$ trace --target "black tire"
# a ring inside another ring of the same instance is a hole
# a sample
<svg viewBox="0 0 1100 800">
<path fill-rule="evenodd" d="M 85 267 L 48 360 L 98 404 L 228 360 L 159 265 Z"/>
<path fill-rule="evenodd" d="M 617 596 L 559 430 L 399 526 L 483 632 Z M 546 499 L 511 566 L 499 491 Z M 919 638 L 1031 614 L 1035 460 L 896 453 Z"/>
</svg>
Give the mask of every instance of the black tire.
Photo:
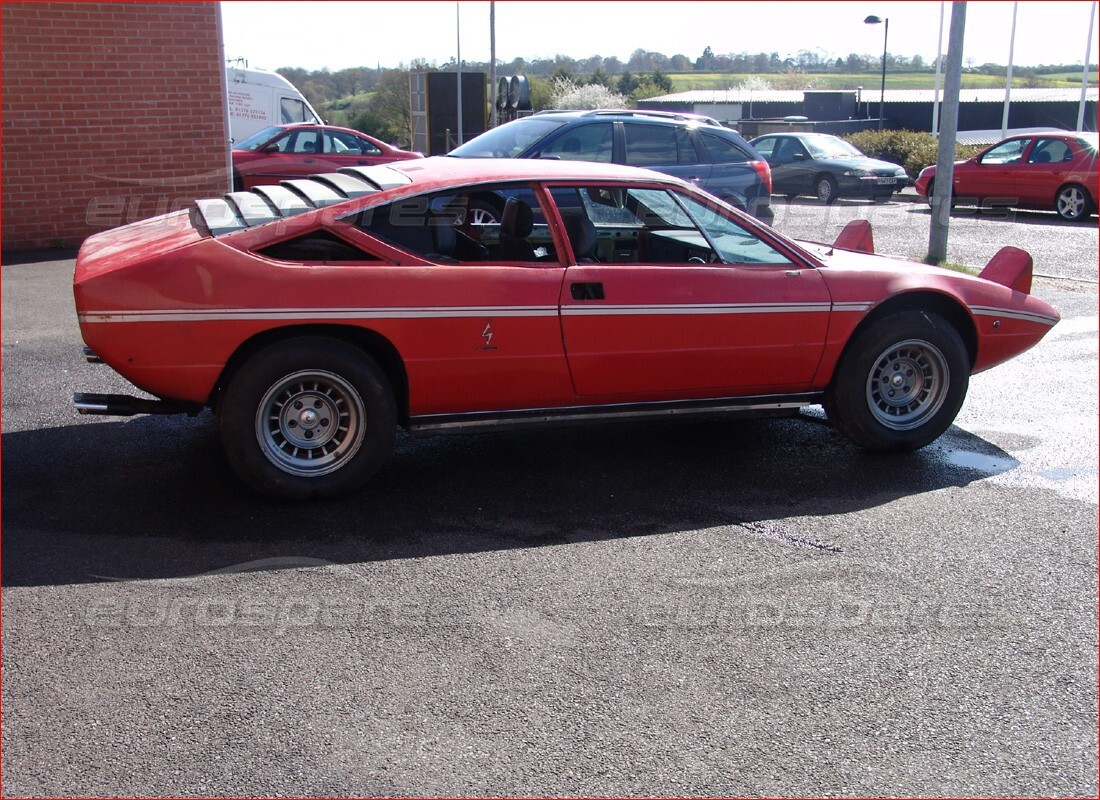
<svg viewBox="0 0 1100 800">
<path fill-rule="evenodd" d="M 305 336 L 271 344 L 249 359 L 230 382 L 220 409 L 222 443 L 230 464 L 244 482 L 263 494 L 277 499 L 300 500 L 346 493 L 363 485 L 392 453 L 396 432 L 396 409 L 393 391 L 385 375 L 368 355 L 346 342 L 319 336 Z"/>
<path fill-rule="evenodd" d="M 1069 221 L 1079 221 L 1087 218 L 1093 210 L 1093 202 L 1086 188 L 1078 184 L 1068 184 L 1059 189 L 1055 199 L 1054 208 L 1062 218 Z"/>
<path fill-rule="evenodd" d="M 903 311 L 882 318 L 856 334 L 846 347 L 825 397 L 825 412 L 836 428 L 858 446 L 873 452 L 893 452 L 913 450 L 925 446 L 940 436 L 950 427 L 961 407 L 967 391 L 970 371 L 966 348 L 959 334 L 945 319 L 931 312 Z"/>
<path fill-rule="evenodd" d="M 934 179 L 929 182 L 927 187 L 926 202 L 930 208 L 932 207 L 935 184 L 935 180 Z M 954 209 L 956 202 L 953 194 L 948 197 L 951 209 Z"/>
<path fill-rule="evenodd" d="M 827 205 L 832 204 L 837 198 L 838 187 L 837 182 L 832 176 L 824 175 L 817 178 L 815 184 L 815 193 L 818 199 Z"/>
</svg>

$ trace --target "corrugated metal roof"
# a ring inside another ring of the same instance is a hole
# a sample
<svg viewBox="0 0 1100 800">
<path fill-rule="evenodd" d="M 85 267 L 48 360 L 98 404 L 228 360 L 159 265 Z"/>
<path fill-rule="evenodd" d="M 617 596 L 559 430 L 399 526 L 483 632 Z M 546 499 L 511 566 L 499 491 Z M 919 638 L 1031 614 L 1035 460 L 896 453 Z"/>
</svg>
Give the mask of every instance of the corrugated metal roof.
<svg viewBox="0 0 1100 800">
<path fill-rule="evenodd" d="M 705 103 L 802 102 L 806 93 L 802 90 L 764 90 L 750 91 L 738 88 L 713 90 L 692 90 L 647 99 L 646 103 Z M 1079 102 L 1081 91 L 1074 88 L 1012 88 L 1010 102 Z M 935 89 L 887 89 L 884 97 L 885 103 L 932 103 L 936 97 Z M 1006 90 L 997 88 L 965 89 L 960 90 L 960 103 L 977 102 L 1003 103 Z M 876 87 L 864 87 L 861 98 L 862 102 L 878 102 L 881 93 Z M 1086 89 L 1086 99 L 1095 102 L 1100 98 L 1100 89 L 1091 87 Z M 809 90 L 814 91 L 855 91 L 851 90 Z"/>
</svg>

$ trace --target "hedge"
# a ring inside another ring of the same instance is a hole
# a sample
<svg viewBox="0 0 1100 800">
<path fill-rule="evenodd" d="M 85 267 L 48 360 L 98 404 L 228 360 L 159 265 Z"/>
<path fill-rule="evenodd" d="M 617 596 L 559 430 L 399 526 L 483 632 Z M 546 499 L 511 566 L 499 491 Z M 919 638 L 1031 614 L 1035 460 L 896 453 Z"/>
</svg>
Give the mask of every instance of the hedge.
<svg viewBox="0 0 1100 800">
<path fill-rule="evenodd" d="M 869 157 L 880 159 L 904 166 L 910 178 L 914 180 L 924 167 L 935 164 L 937 160 L 938 139 L 930 133 L 905 130 L 865 130 L 843 137 Z M 956 144 L 955 160 L 966 160 L 977 154 L 982 148 L 977 146 Z"/>
</svg>

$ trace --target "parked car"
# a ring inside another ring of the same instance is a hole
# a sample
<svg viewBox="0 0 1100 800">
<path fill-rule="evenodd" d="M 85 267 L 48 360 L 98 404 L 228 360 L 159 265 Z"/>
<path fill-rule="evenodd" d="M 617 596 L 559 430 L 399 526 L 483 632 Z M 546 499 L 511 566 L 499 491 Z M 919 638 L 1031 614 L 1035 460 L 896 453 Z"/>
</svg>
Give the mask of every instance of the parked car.
<svg viewBox="0 0 1100 800">
<path fill-rule="evenodd" d="M 608 110 L 543 112 L 498 126 L 457 147 L 447 155 L 460 158 L 533 158 L 592 161 L 648 168 L 687 180 L 730 204 L 768 222 L 775 218 L 770 205 L 773 180 L 767 163 L 741 135 L 706 116 L 656 111 Z"/>
<path fill-rule="evenodd" d="M 1097 153 L 1098 138 L 1096 133 L 1061 132 L 1017 135 L 1008 137 L 968 160 L 954 163 L 952 204 L 1001 205 L 1027 209 L 1054 210 L 1065 219 L 1073 221 L 1085 219 L 1097 209 L 1095 192 L 1098 184 Z M 920 172 L 915 185 L 918 194 L 931 201 L 937 167 L 931 165 Z"/>
<path fill-rule="evenodd" d="M 860 197 L 875 200 L 885 200 L 909 184 L 908 176 L 903 166 L 866 156 L 853 145 L 837 136 L 819 133 L 765 134 L 752 140 L 752 144 L 767 160 L 772 170 L 773 192 L 792 198 L 801 195 L 813 195 L 825 203 L 831 203 L 840 197 Z"/>
<path fill-rule="evenodd" d="M 269 126 L 233 144 L 232 154 L 234 189 L 239 191 L 261 185 L 274 185 L 285 179 L 333 171 L 346 166 L 364 166 L 424 157 L 420 153 L 403 150 L 352 129 L 314 124 L 290 124 Z"/>
<path fill-rule="evenodd" d="M 853 442 L 872 451 L 905 451 L 928 444 L 949 428 L 964 399 L 969 378 L 1036 344 L 1060 318 L 1056 310 L 1030 293 L 1032 261 L 1024 251 L 1006 246 L 978 277 L 874 255 L 869 222 L 854 220 L 831 246 L 793 241 L 684 181 L 649 170 L 573 161 L 439 158 L 360 167 L 196 202 L 196 206 L 91 236 L 80 248 L 73 293 L 89 360 L 104 362 L 154 399 L 90 393 L 74 397 L 78 410 L 91 414 L 196 413 L 208 406 L 217 414 L 227 459 L 244 481 L 269 496 L 299 498 L 340 493 L 361 485 L 379 468 L 394 446 L 397 425 L 417 435 L 587 422 L 706 415 L 791 415 L 803 406 L 822 404 L 834 425 Z M 498 192 L 507 197 L 499 224 L 471 224 L 471 199 Z M 536 201 L 536 210 L 516 195 L 520 187 Z"/>
</svg>

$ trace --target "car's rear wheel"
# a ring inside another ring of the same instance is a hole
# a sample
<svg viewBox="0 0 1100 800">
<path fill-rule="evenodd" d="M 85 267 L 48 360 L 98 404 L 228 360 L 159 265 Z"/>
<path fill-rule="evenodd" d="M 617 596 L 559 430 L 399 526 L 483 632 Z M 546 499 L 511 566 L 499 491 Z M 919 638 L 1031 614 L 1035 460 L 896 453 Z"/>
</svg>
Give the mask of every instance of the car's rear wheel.
<svg viewBox="0 0 1100 800">
<path fill-rule="evenodd" d="M 815 184 L 815 194 L 820 201 L 826 204 L 831 204 L 836 200 L 838 188 L 836 180 L 833 177 L 827 176 L 819 176 Z"/>
<path fill-rule="evenodd" d="M 297 500 L 339 494 L 362 486 L 377 470 L 393 450 L 396 428 L 396 412 L 393 391 L 385 375 L 367 355 L 347 342 L 310 335 L 269 345 L 249 359 L 231 380 L 220 409 L 222 440 L 229 462 L 242 479 L 259 492 L 274 498 Z"/>
<path fill-rule="evenodd" d="M 1055 201 L 1055 209 L 1062 218 L 1071 221 L 1077 221 L 1087 218 L 1092 210 L 1092 201 L 1086 189 L 1082 186 L 1075 184 L 1070 184 L 1060 188 Z"/>
<path fill-rule="evenodd" d="M 877 320 L 856 335 L 846 348 L 825 398 L 826 413 L 837 429 L 857 445 L 874 452 L 906 451 L 924 446 L 937 438 L 949 428 L 960 409 L 968 387 L 969 363 L 965 347 L 957 331 L 945 319 L 931 312 L 903 311 Z"/>
</svg>

